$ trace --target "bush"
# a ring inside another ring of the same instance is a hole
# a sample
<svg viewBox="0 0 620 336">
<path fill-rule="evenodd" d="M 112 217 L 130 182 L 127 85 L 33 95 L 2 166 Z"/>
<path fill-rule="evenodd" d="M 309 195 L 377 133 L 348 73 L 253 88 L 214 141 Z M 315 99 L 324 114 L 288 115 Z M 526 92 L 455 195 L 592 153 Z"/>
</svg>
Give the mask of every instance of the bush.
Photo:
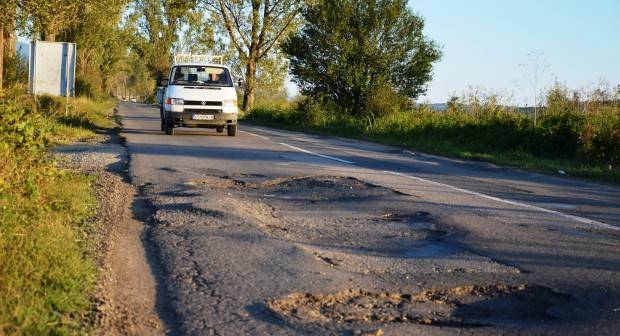
<svg viewBox="0 0 620 336">
<path fill-rule="evenodd" d="M 9 87 L 19 82 L 24 83 L 28 83 L 28 63 L 26 59 L 17 55 L 9 55 L 5 54 L 4 58 L 3 69 L 3 87 Z"/>
<path fill-rule="evenodd" d="M 64 106 L 65 102 L 58 98 L 53 96 L 47 95 L 41 95 L 36 97 L 37 111 L 40 113 L 49 116 L 55 115 L 57 113 L 64 110 Z"/>
<path fill-rule="evenodd" d="M 404 107 L 406 110 L 406 105 L 407 99 L 400 94 L 385 81 L 378 81 L 373 85 L 373 89 L 368 92 L 363 105 L 363 116 L 374 121 L 375 119 L 391 115 L 400 111 Z"/>
<path fill-rule="evenodd" d="M 39 335 L 53 335 L 76 334 L 83 332 L 83 314 L 87 313 L 90 306 L 89 294 L 95 282 L 96 271 L 87 252 L 91 238 L 87 236 L 93 226 L 87 219 L 93 214 L 96 203 L 93 194 L 91 177 L 59 170 L 45 152 L 50 142 L 71 137 L 93 135 L 92 131 L 81 125 L 103 123 L 104 115 L 95 117 L 110 108 L 110 104 L 95 103 L 84 99 L 73 99 L 69 116 L 56 110 L 65 99 L 41 96 L 38 101 L 39 109 L 33 101 L 19 96 L 17 100 L 0 100 L 0 207 L 0 334 Z M 60 119 L 70 117 L 81 122 L 71 126 Z"/>
<path fill-rule="evenodd" d="M 77 96 L 82 96 L 94 99 L 101 98 L 104 94 L 101 88 L 102 86 L 101 80 L 98 76 L 86 73 L 77 73 L 75 81 L 75 88 Z"/>
</svg>

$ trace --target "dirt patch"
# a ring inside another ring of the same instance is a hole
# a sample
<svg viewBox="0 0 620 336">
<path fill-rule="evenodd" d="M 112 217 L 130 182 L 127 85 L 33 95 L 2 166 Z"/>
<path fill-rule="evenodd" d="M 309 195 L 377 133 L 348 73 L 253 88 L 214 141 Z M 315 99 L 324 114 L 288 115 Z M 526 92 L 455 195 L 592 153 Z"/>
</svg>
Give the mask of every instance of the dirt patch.
<svg viewBox="0 0 620 336">
<path fill-rule="evenodd" d="M 244 189 L 247 185 L 244 181 L 232 178 L 228 176 L 212 176 L 208 175 L 203 179 L 195 181 L 188 183 L 190 185 L 203 185 L 216 190 L 240 190 Z"/>
<path fill-rule="evenodd" d="M 520 285 L 516 286 L 502 285 L 476 286 L 472 285 L 445 289 L 434 289 L 411 293 L 376 293 L 352 289 L 334 294 L 293 293 L 283 298 L 267 301 L 267 308 L 279 318 L 304 322 L 335 323 L 415 323 L 428 325 L 461 327 L 466 326 L 474 327 L 500 324 L 549 320 L 553 318 L 546 312 L 550 307 L 568 302 L 568 297 L 543 286 Z"/>
<path fill-rule="evenodd" d="M 54 153 L 62 168 L 96 176 L 94 190 L 98 205 L 94 221 L 96 230 L 92 234 L 95 242 L 89 251 L 100 271 L 98 283 L 93 295 L 93 306 L 89 321 L 94 327 L 94 335 L 163 335 L 167 331 L 155 310 L 156 292 L 156 283 L 147 259 L 141 237 L 144 227 L 144 223 L 134 218 L 136 189 L 126 181 L 127 154 L 117 135 L 110 133 L 89 140 L 55 148 Z"/>
<path fill-rule="evenodd" d="M 102 219 L 102 223 L 113 226 L 109 239 L 109 244 L 103 265 L 99 287 L 96 294 L 97 302 L 95 307 L 96 315 L 97 335 L 165 335 L 165 328 L 155 311 L 156 289 L 156 282 L 149 265 L 141 239 L 145 224 L 135 219 L 133 213 L 133 207 L 136 191 L 132 186 L 119 180 L 119 176 L 114 176 L 113 188 L 103 195 L 98 195 L 100 207 L 106 214 Z"/>
</svg>

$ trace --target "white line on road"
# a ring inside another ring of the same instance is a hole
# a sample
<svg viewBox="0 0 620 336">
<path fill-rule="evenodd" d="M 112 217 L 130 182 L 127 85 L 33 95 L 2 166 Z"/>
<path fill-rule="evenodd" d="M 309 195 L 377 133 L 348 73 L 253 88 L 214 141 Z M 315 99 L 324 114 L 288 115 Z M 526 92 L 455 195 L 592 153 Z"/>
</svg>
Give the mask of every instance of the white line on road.
<svg viewBox="0 0 620 336">
<path fill-rule="evenodd" d="M 291 135 L 290 134 L 286 134 L 269 130 L 263 129 L 249 128 L 253 130 L 262 132 L 274 135 L 286 137 Z"/>
<path fill-rule="evenodd" d="M 265 140 L 269 140 L 269 138 L 264 136 L 253 133 L 246 131 L 239 131 L 241 132 L 249 134 L 253 136 L 261 138 Z"/>
<path fill-rule="evenodd" d="M 383 171 L 386 173 L 407 178 L 421 182 L 454 190 L 463 193 L 472 195 L 491 200 L 511 205 L 522 207 L 541 212 L 559 216 L 584 224 L 595 226 L 602 228 L 614 230 L 620 230 L 620 228 L 615 226 L 585 218 L 556 211 L 524 203 L 509 200 L 496 197 L 465 189 L 460 188 L 450 185 L 429 180 L 401 173 L 390 171 Z"/>
<path fill-rule="evenodd" d="M 317 153 L 294 146 L 284 143 L 279 143 L 279 144 L 290 148 L 301 152 L 320 157 L 331 160 L 337 161 L 342 163 L 351 164 L 355 164 L 354 162 L 334 157 Z"/>
<path fill-rule="evenodd" d="M 459 192 L 506 204 L 527 208 L 536 211 L 559 216 L 571 220 L 584 224 L 591 225 L 596 227 L 614 230 L 620 230 L 620 227 L 618 227 L 597 221 L 582 217 L 564 213 L 559 211 L 549 209 L 529 204 L 496 197 L 470 190 L 456 187 L 451 185 L 433 181 L 418 177 L 392 171 L 383 171 L 386 173 L 407 178 L 421 182 L 450 189 Z M 327 159 L 349 164 L 355 164 L 355 162 L 317 153 L 281 142 L 279 144 L 298 151 Z M 409 151 L 404 151 L 405 153 L 417 156 L 416 153 Z M 248 133 L 257 136 L 262 137 L 262 136 L 247 132 Z M 422 161 L 421 163 L 435 163 Z M 276 134 L 278 132 L 268 132 Z M 264 137 L 262 138 L 269 139 Z M 277 134 L 281 135 L 285 134 Z"/>
<path fill-rule="evenodd" d="M 436 166 L 440 165 L 439 164 L 438 162 L 426 161 L 415 158 L 414 161 L 419 163 L 431 165 Z M 404 150 L 403 153 L 406 154 L 410 154 L 408 155 L 419 157 L 416 153 L 413 152 L 408 150 Z"/>
</svg>

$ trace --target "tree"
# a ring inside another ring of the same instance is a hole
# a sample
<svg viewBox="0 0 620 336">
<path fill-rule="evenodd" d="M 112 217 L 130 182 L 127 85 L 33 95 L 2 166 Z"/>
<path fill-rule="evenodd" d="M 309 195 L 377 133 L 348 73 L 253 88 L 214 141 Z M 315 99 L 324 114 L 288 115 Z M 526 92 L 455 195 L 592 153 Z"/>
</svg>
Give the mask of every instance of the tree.
<svg viewBox="0 0 620 336">
<path fill-rule="evenodd" d="M 15 34 L 14 35 L 16 15 L 16 4 L 15 0 L 3 0 L 0 3 L 0 10 L 3 14 L 0 18 L 0 93 L 3 89 L 4 57 L 5 53 L 10 56 L 14 52 L 15 44 L 14 40 Z"/>
<path fill-rule="evenodd" d="M 140 56 L 146 64 L 148 69 L 153 77 L 163 75 L 168 71 L 174 52 L 180 50 L 183 42 L 179 42 L 179 37 L 188 24 L 205 24 L 202 20 L 196 21 L 196 17 L 193 11 L 196 5 L 196 0 L 136 0 L 133 13 L 130 19 L 136 22 L 136 36 L 132 44 L 132 50 Z M 204 40 L 204 35 L 199 37 Z"/>
<path fill-rule="evenodd" d="M 199 11 L 191 11 L 187 16 L 186 22 L 180 36 L 176 50 L 183 53 L 196 54 L 206 54 L 215 47 L 213 23 L 208 15 Z"/>
<path fill-rule="evenodd" d="M 2 22 L 0 22 L 0 92 L 2 92 L 3 88 L 3 82 L 4 62 L 4 28 L 5 24 Z"/>
<path fill-rule="evenodd" d="M 105 4 L 95 0 L 83 0 L 79 1 L 71 0 L 17 0 L 21 11 L 29 25 L 30 34 L 41 33 L 44 40 L 54 42 L 58 33 L 62 30 L 67 28 L 78 22 L 85 8 L 89 6 L 105 6 Z"/>
<path fill-rule="evenodd" d="M 224 30 L 228 33 L 229 43 L 237 52 L 240 62 L 245 65 L 245 83 L 244 96 L 242 109 L 246 112 L 250 111 L 254 104 L 255 94 L 257 86 L 257 74 L 260 63 L 267 59 L 273 49 L 296 25 L 296 21 L 304 5 L 303 1 L 297 0 L 201 0 L 204 6 L 215 14 Z"/>
<path fill-rule="evenodd" d="M 328 98 L 349 113 L 360 116 L 364 114 L 364 107 L 370 99 L 376 103 L 377 97 L 372 96 L 373 88 L 380 87 L 384 93 L 389 87 L 396 94 L 415 99 L 426 91 L 428 82 L 432 79 L 433 64 L 441 58 L 441 52 L 437 44 L 423 35 L 424 19 L 408 9 L 406 0 L 319 0 L 304 11 L 303 16 L 305 23 L 299 32 L 292 35 L 283 42 L 283 49 L 290 57 L 290 67 L 294 80 L 304 94 L 314 97 Z"/>
<path fill-rule="evenodd" d="M 76 89 L 81 94 L 85 94 L 89 96 L 101 96 L 108 89 L 107 80 L 112 76 L 112 72 L 117 71 L 116 64 L 128 54 L 125 45 L 126 41 L 123 30 L 119 25 L 127 0 L 109 0 L 103 5 L 85 7 L 80 15 L 80 20 L 70 28 L 59 32 L 64 40 L 77 43 L 77 68 Z"/>
</svg>

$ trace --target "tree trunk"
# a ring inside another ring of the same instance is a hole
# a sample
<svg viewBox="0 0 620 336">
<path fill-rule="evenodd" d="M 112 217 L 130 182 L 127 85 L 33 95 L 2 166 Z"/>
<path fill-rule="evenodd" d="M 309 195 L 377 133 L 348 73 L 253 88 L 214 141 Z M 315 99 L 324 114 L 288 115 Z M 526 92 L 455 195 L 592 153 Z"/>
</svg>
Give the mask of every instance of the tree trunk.
<svg viewBox="0 0 620 336">
<path fill-rule="evenodd" d="M 11 55 L 11 57 L 15 56 L 17 51 L 16 47 L 17 33 L 16 34 L 15 28 L 13 24 L 8 24 L 4 29 L 4 48 L 7 55 Z"/>
<path fill-rule="evenodd" d="M 43 35 L 43 40 L 49 42 L 55 42 L 56 38 L 56 34 L 52 32 L 45 32 Z"/>
<path fill-rule="evenodd" d="M 1 22 L 0 25 L 0 92 L 2 92 L 3 88 L 3 75 L 4 49 L 4 26 Z"/>
<path fill-rule="evenodd" d="M 256 60 L 253 58 L 249 58 L 246 71 L 246 87 L 244 91 L 244 97 L 243 104 L 242 108 L 245 113 L 249 113 L 253 107 L 254 103 L 254 95 L 256 83 Z"/>
</svg>

